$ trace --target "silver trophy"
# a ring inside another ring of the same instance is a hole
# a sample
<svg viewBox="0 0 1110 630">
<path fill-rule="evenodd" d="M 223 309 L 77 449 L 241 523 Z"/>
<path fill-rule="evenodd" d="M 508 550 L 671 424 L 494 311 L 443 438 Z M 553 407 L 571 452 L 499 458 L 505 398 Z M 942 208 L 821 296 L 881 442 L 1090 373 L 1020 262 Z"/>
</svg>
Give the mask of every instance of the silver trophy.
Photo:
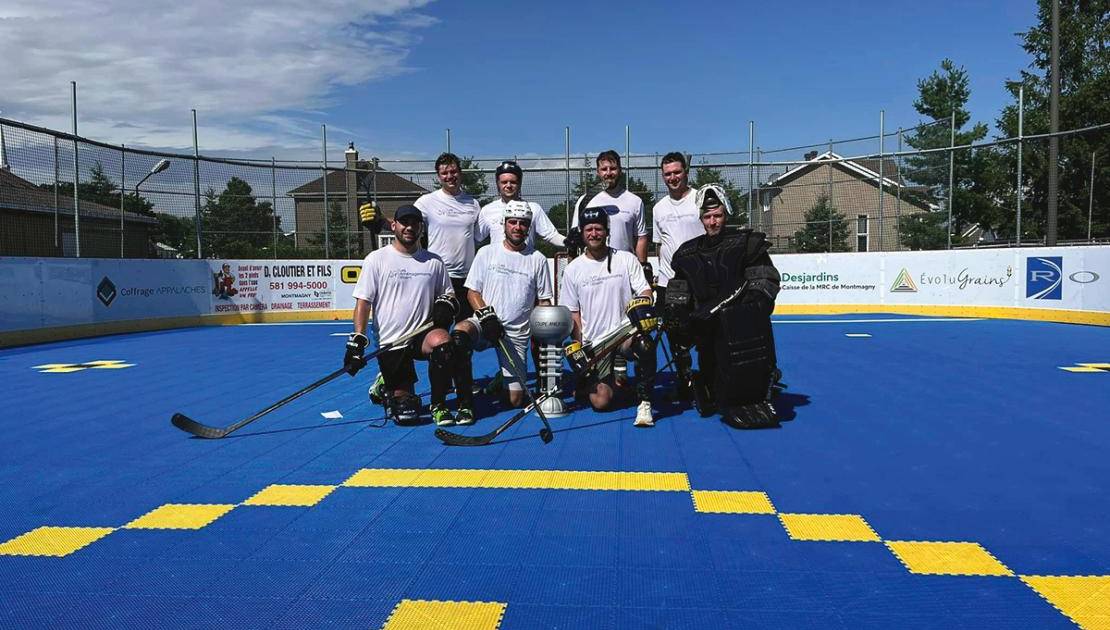
<svg viewBox="0 0 1110 630">
<path fill-rule="evenodd" d="M 539 403 L 542 410 L 549 418 L 567 415 L 566 407 L 558 394 L 561 386 L 560 382 L 563 369 L 563 352 L 561 344 L 571 333 L 573 326 L 570 311 L 564 306 L 536 306 L 532 312 L 530 319 L 531 336 L 540 344 L 540 357 L 537 373 L 542 394 L 556 393 Z"/>
</svg>

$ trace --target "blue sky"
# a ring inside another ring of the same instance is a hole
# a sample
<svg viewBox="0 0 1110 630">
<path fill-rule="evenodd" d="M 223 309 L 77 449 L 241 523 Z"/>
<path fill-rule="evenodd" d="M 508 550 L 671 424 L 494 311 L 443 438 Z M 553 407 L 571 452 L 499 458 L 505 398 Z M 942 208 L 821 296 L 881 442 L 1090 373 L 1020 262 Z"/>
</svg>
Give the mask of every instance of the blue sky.
<svg viewBox="0 0 1110 630">
<path fill-rule="evenodd" d="M 1002 86 L 1030 64 L 1016 34 L 1035 23 L 1035 5 L 1032 1 L 716 3 L 685 2 L 528 3 L 397 0 L 334 0 L 325 6 L 254 0 L 234 5 L 207 0 L 166 12 L 136 0 L 113 0 L 95 7 L 69 0 L 31 7 L 0 0 L 0 58 L 9 59 L 0 75 L 0 109 L 9 117 L 68 130 L 69 80 L 79 81 L 83 135 L 112 142 L 180 149 L 191 146 L 189 108 L 199 109 L 202 153 L 310 158 L 318 149 L 319 123 L 327 123 L 335 156 L 353 139 L 364 155 L 425 156 L 441 151 L 448 126 L 457 152 L 485 157 L 562 154 L 564 125 L 571 125 L 574 152 L 624 147 L 624 125 L 632 127 L 632 152 L 747 150 L 747 120 L 756 120 L 758 145 L 771 148 L 877 133 L 880 109 L 885 109 L 888 131 L 920 121 L 912 106 L 917 83 L 948 57 L 967 68 L 971 79 L 973 120 L 992 123 L 1009 96 Z M 130 38 L 105 38 L 95 25 L 117 30 L 122 15 L 132 27 Z"/>
</svg>

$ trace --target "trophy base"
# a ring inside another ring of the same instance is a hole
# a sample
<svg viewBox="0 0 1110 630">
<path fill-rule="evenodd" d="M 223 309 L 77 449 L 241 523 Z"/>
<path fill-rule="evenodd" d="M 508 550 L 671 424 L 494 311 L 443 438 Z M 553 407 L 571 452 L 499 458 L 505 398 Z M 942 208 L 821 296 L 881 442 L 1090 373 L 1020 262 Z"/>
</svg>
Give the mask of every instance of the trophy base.
<svg viewBox="0 0 1110 630">
<path fill-rule="evenodd" d="M 568 414 L 567 408 L 561 399 L 557 396 L 552 396 L 540 402 L 540 407 L 546 416 L 551 417 L 561 417 Z"/>
</svg>

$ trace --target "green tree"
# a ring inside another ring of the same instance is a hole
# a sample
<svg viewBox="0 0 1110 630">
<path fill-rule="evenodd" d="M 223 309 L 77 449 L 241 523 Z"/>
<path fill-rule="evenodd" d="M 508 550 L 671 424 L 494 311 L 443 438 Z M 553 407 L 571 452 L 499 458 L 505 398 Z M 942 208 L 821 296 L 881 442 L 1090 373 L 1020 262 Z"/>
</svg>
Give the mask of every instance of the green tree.
<svg viewBox="0 0 1110 630">
<path fill-rule="evenodd" d="M 720 184 L 726 191 L 733 214 L 727 223 L 738 225 L 744 225 L 748 224 L 747 205 L 747 198 L 730 180 L 723 176 L 722 171 L 701 164 L 693 167 L 693 177 L 689 185 L 695 189 L 710 183 Z"/>
<path fill-rule="evenodd" d="M 346 257 L 347 249 L 346 249 L 348 234 L 347 220 L 343 208 L 339 202 L 332 202 L 327 212 L 327 239 L 330 243 L 330 249 L 331 257 Z M 307 257 L 324 257 L 325 241 L 325 233 L 323 228 L 306 238 L 312 250 L 303 253 L 308 254 L 313 254 Z M 357 234 L 351 234 L 352 257 L 357 253 Z"/>
<path fill-rule="evenodd" d="M 81 182 L 78 186 L 79 199 L 83 202 L 90 202 L 117 209 L 120 207 L 120 191 L 118 186 L 106 173 L 101 162 L 97 161 L 90 167 L 88 178 Z M 125 211 L 154 217 L 153 204 L 149 200 L 133 192 L 129 192 L 124 195 L 123 203 Z M 58 185 L 59 195 L 64 198 L 73 198 L 73 182 L 60 181 Z M 38 185 L 40 189 L 53 192 L 55 185 L 51 182 Z"/>
<path fill-rule="evenodd" d="M 1110 121 L 1110 5 L 1104 0 L 1060 0 L 1059 45 L 1060 88 L 1059 130 L 1079 129 Z M 1110 141 L 1110 130 L 1100 130 L 1064 137 L 1059 140 L 1058 233 L 1061 239 L 1086 238 L 1092 152 L 1096 155 L 1092 235 L 1110 236 Z M 1024 86 L 1024 136 L 1049 132 L 1049 79 L 1051 31 L 1051 0 L 1037 0 L 1037 22 L 1029 30 L 1018 34 L 1024 49 L 1031 57 L 1030 69 L 1021 71 L 1018 79 L 1006 84 L 1015 101 L 1004 108 L 996 123 L 1004 137 L 1018 136 L 1018 92 Z M 1036 240 L 1044 235 L 1047 204 L 1048 140 L 1023 142 L 1022 221 L 1023 239 Z M 1000 148 L 1005 166 L 1005 178 L 999 185 L 997 194 L 1012 207 L 1016 204 L 1017 144 L 1009 144 Z"/>
<path fill-rule="evenodd" d="M 936 122 L 923 124 L 905 136 L 907 144 L 916 149 L 932 149 L 951 146 L 951 117 L 955 114 L 955 145 L 965 145 L 982 140 L 987 134 L 987 126 L 980 122 L 968 127 L 971 117 L 966 107 L 970 94 L 968 73 L 949 59 L 943 59 L 939 69 L 917 83 L 919 95 L 913 104 L 918 113 Z M 952 212 L 955 232 L 959 228 L 977 224 L 985 230 L 995 229 L 1005 222 L 1008 211 L 1000 203 L 995 193 L 997 180 L 1001 172 L 995 152 L 963 150 L 955 152 L 954 187 Z M 949 205 L 949 155 L 946 151 L 905 157 L 905 179 L 928 188 L 931 201 L 945 208 Z"/>
<path fill-rule="evenodd" d="M 205 253 L 209 256 L 219 258 L 255 258 L 272 256 L 274 229 L 280 231 L 280 217 L 276 217 L 270 201 L 258 202 L 253 195 L 252 187 L 242 179 L 232 177 L 218 196 L 211 187 L 205 193 L 205 202 L 202 208 L 203 223 L 202 230 L 205 241 Z"/>
<path fill-rule="evenodd" d="M 180 217 L 167 213 L 154 213 L 154 217 L 159 221 L 158 232 L 152 237 L 154 241 L 171 247 L 177 250 L 184 257 L 193 259 L 196 255 L 195 219 L 191 217 Z"/>
<path fill-rule="evenodd" d="M 817 201 L 805 214 L 806 224 L 794 233 L 792 239 L 795 251 L 805 253 L 826 252 L 830 251 L 830 240 L 834 252 L 850 251 L 848 240 L 849 226 L 845 217 L 839 213 L 827 196 L 821 196 Z"/>
<path fill-rule="evenodd" d="M 925 250 L 944 249 L 947 244 L 947 235 L 945 231 L 946 216 L 938 212 L 924 212 L 901 217 L 899 225 L 899 236 L 902 245 L 911 250 Z"/>
</svg>

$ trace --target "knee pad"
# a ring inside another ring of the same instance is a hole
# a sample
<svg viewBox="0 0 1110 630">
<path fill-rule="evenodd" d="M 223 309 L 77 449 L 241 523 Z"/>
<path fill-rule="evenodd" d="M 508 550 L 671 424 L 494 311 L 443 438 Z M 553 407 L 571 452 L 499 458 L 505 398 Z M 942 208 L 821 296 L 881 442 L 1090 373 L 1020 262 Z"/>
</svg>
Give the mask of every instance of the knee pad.
<svg viewBox="0 0 1110 630">
<path fill-rule="evenodd" d="M 451 340 L 450 345 L 454 345 L 454 354 L 455 358 L 465 361 L 471 358 L 473 351 L 473 341 L 468 333 L 456 329 L 450 333 Z"/>
<path fill-rule="evenodd" d="M 643 334 L 639 334 L 634 337 L 629 350 L 633 358 L 638 362 L 642 361 L 646 358 L 654 357 L 656 344 L 651 338 Z"/>
<path fill-rule="evenodd" d="M 453 338 L 445 343 L 435 347 L 429 355 L 430 366 L 434 368 L 443 369 L 449 368 L 452 364 L 455 354 L 455 344 Z"/>
</svg>

